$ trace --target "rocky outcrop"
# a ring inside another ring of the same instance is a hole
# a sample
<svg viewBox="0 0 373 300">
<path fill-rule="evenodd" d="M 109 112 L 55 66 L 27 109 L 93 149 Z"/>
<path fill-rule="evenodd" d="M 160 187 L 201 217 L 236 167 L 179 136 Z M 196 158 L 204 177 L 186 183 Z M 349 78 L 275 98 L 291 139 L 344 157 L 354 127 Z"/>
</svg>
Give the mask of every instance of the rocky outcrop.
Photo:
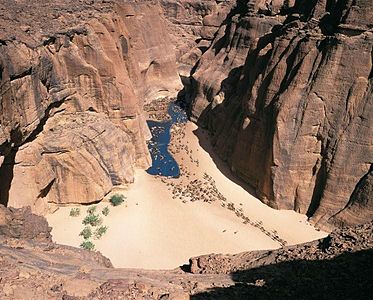
<svg viewBox="0 0 373 300">
<path fill-rule="evenodd" d="M 360 223 L 372 217 L 371 196 L 372 130 L 371 126 L 372 104 L 372 20 L 369 1 L 246 1 L 78 1 L 62 1 L 26 2 L 14 1 L 10 4 L 1 4 L 0 49 L 1 96 L 0 133 L 0 202 L 15 206 L 31 205 L 33 211 L 44 212 L 48 207 L 47 203 L 89 203 L 102 199 L 115 185 L 132 182 L 135 167 L 147 167 L 150 160 L 145 141 L 150 135 L 142 114 L 142 104 L 156 98 L 175 95 L 180 87 L 178 72 L 184 79 L 192 119 L 209 128 L 217 151 L 228 162 L 235 173 L 255 187 L 263 202 L 280 209 L 292 209 L 306 214 L 323 226 Z M 185 77 L 192 71 L 191 81 Z M 109 160 L 108 153 L 115 153 Z"/>
<path fill-rule="evenodd" d="M 230 0 L 215 1 L 215 0 L 202 1 L 196 0 L 161 0 L 160 3 L 163 9 L 163 13 L 167 21 L 167 26 L 170 37 L 175 50 L 178 66 L 178 72 L 183 78 L 188 77 L 192 68 L 203 53 L 207 50 L 220 26 L 232 8 L 236 3 L 236 1 Z"/>
<path fill-rule="evenodd" d="M 207 255 L 190 259 L 190 265 L 172 270 L 153 270 L 113 269 L 109 260 L 98 253 L 52 243 L 50 239 L 50 230 L 44 218 L 32 214 L 29 208 L 11 209 L 0 206 L 0 299 L 7 299 L 172 299 L 176 300 L 193 299 L 269 299 L 277 297 L 291 299 L 339 298 L 344 299 L 369 299 L 372 286 L 372 265 L 373 223 L 336 230 L 323 240 L 275 250 L 246 252 L 235 255 Z"/>
<path fill-rule="evenodd" d="M 373 169 L 372 164 L 369 172 L 359 181 L 354 190 L 347 205 L 338 213 L 334 216 L 335 223 L 340 226 L 347 224 L 359 224 L 362 220 L 371 218 L 371 213 L 373 209 L 373 202 L 371 198 L 373 194 Z"/>
<path fill-rule="evenodd" d="M 324 239 L 310 243 L 271 251 L 261 251 L 247 252 L 235 255 L 210 255 L 191 259 L 191 268 L 192 272 L 203 274 L 230 274 L 237 284 L 226 288 L 217 287 L 206 292 L 196 294 L 193 299 L 231 299 L 235 297 L 239 299 L 270 299 L 274 298 L 289 299 L 301 299 L 332 298 L 349 299 L 353 298 L 360 299 L 370 299 L 370 292 L 366 289 L 372 289 L 372 284 L 368 278 L 372 275 L 372 223 L 337 230 Z"/>
<path fill-rule="evenodd" d="M 372 249 L 373 245 L 373 234 L 371 230 L 373 226 L 372 222 L 365 224 L 337 229 L 323 239 L 299 245 L 285 247 L 280 249 L 267 251 L 257 251 L 245 252 L 233 255 L 212 254 L 191 258 L 190 261 L 191 272 L 198 274 L 217 274 L 222 273 L 227 274 L 241 270 L 245 270 L 252 269 L 267 265 L 276 264 L 286 261 L 307 260 L 321 260 L 330 259 L 347 252 L 355 252 Z"/>
<path fill-rule="evenodd" d="M 211 41 L 214 37 L 215 33 L 230 10 L 233 5 L 235 5 L 235 1 L 215 1 L 211 0 L 207 1 L 183 0 L 161 0 L 160 2 L 163 9 L 164 15 L 169 24 L 168 25 L 170 34 L 177 53 L 177 58 L 179 58 L 183 55 L 188 52 L 201 40 L 207 40 Z"/>
<path fill-rule="evenodd" d="M 0 92 L 1 96 L 0 131 L 0 202 L 14 207 L 31 206 L 33 210 L 41 213 L 47 209 L 47 203 L 90 203 L 100 200 L 115 186 L 133 181 L 134 167 L 149 167 L 150 157 L 145 143 L 151 136 L 144 119 L 142 106 L 145 102 L 161 97 L 175 95 L 180 87 L 180 80 L 177 74 L 175 56 L 170 44 L 163 19 L 160 15 L 161 9 L 157 2 L 93 1 L 15 1 L 0 5 Z"/>
<path fill-rule="evenodd" d="M 46 221 L 43 217 L 32 214 L 30 207 L 26 207 L 19 209 L 7 208 L 0 204 L 0 239 L 9 238 L 32 240 L 40 242 L 53 242 L 50 233 L 51 229 Z"/>
<path fill-rule="evenodd" d="M 263 202 L 278 209 L 292 209 L 305 214 L 321 226 L 330 227 L 335 225 L 363 223 L 372 219 L 373 213 L 369 171 L 373 160 L 372 142 L 373 138 L 372 119 L 372 49 L 373 43 L 371 2 L 367 1 L 299 1 L 272 2 L 265 10 L 258 1 L 240 2 L 221 26 L 211 46 L 197 62 L 186 97 L 190 105 L 191 118 L 209 129 L 212 135 L 216 151 L 227 161 L 234 173 L 255 187 Z"/>
</svg>

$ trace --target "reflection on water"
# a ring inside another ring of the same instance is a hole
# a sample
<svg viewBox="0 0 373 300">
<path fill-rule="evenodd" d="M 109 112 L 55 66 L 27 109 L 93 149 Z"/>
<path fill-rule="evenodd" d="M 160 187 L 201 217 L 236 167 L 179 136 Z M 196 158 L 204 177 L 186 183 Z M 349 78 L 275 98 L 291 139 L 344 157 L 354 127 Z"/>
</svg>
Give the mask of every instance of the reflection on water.
<svg viewBox="0 0 373 300">
<path fill-rule="evenodd" d="M 170 120 L 160 122 L 148 120 L 147 123 L 151 131 L 152 135 L 152 139 L 149 141 L 148 146 L 152 159 L 152 166 L 146 171 L 152 175 L 157 175 L 173 177 L 179 177 L 180 171 L 178 164 L 172 156 L 168 151 L 168 145 L 171 139 L 170 130 L 173 124 L 181 123 L 185 123 L 187 121 L 187 117 L 185 111 L 179 107 L 176 103 L 171 103 L 168 109 L 168 113 L 170 117 Z"/>
</svg>

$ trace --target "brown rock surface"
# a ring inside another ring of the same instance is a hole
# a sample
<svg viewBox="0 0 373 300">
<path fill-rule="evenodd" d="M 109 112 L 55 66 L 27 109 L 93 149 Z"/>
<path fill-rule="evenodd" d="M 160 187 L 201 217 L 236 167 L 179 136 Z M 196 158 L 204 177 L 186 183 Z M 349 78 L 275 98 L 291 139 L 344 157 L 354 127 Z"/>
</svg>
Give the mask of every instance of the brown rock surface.
<svg viewBox="0 0 373 300">
<path fill-rule="evenodd" d="M 193 48 L 200 39 L 212 40 L 215 32 L 218 29 L 233 5 L 235 5 L 235 1 L 214 1 L 210 0 L 206 1 L 186 0 L 160 0 L 164 13 L 165 17 L 169 23 L 168 25 L 172 39 L 178 58 Z M 212 34 L 208 34 L 211 30 Z"/>
<path fill-rule="evenodd" d="M 329 259 L 347 252 L 356 252 L 373 248 L 373 233 L 369 231 L 373 226 L 372 222 L 364 224 L 353 227 L 341 228 L 334 231 L 326 238 L 308 243 L 285 247 L 276 250 L 244 252 L 239 254 L 231 255 L 213 254 L 192 258 L 190 260 L 191 273 L 200 274 L 226 274 L 238 271 L 257 268 L 265 265 L 276 264 L 284 261 L 309 260 L 320 260 Z"/>
<path fill-rule="evenodd" d="M 19 149 L 15 158 L 15 165 L 13 173 L 14 178 L 9 192 L 9 196 L 11 200 L 9 204 L 14 207 L 31 206 L 34 211 L 43 211 L 46 202 L 51 203 L 88 203 L 95 199 L 100 199 L 109 192 L 113 186 L 133 181 L 136 159 L 135 155 L 136 151 L 130 136 L 124 129 L 116 125 L 107 117 L 103 114 L 85 112 L 72 114 L 57 114 L 46 123 L 43 130 L 34 141 L 27 143 Z"/>
<path fill-rule="evenodd" d="M 190 71 L 200 57 L 210 45 L 215 34 L 231 9 L 235 5 L 236 1 L 230 0 L 219 1 L 211 0 L 206 1 L 192 0 L 161 0 L 160 3 L 163 9 L 164 15 L 168 23 L 167 27 L 172 43 L 174 47 L 178 63 L 178 70 L 181 76 L 189 76 Z"/>
<path fill-rule="evenodd" d="M 175 56 L 168 39 L 160 7 L 156 2 L 96 1 L 66 1 L 12 1 L 0 4 L 0 83 L 1 96 L 0 129 L 0 201 L 12 206 L 30 205 L 34 211 L 43 212 L 47 202 L 64 203 L 89 203 L 102 199 L 114 185 L 132 182 L 134 167 L 148 167 L 150 158 L 145 142 L 150 136 L 143 114 L 143 103 L 159 97 L 175 95 L 181 84 L 176 71 Z"/>
<path fill-rule="evenodd" d="M 326 2 L 320 1 L 294 1 L 279 13 L 266 13 L 252 1 L 246 4 L 241 2 L 220 28 L 211 46 L 201 57 L 191 78 L 192 82 L 186 97 L 190 104 L 192 119 L 207 127 L 213 136 L 216 151 L 228 162 L 234 172 L 257 189 L 258 194 L 264 202 L 277 209 L 293 209 L 312 217 L 313 222 L 325 227 L 336 225 L 361 223 L 371 220 L 373 216 L 369 169 L 373 160 L 372 98 L 372 49 L 373 43 L 372 18 L 371 2 L 362 0 L 357 2 L 347 1 Z"/>
<path fill-rule="evenodd" d="M 50 242 L 52 241 L 50 233 L 51 228 L 49 226 L 47 222 L 43 217 L 32 214 L 30 207 L 25 207 L 21 209 L 7 208 L 0 204 L 0 235 L 1 239 L 5 237 L 8 238 L 27 239 L 31 239 L 35 241 L 44 242 Z"/>
<path fill-rule="evenodd" d="M 372 222 L 363 225 L 337 230 L 324 239 L 306 244 L 270 251 L 247 252 L 235 255 L 210 255 L 191 259 L 191 270 L 196 273 L 207 274 L 230 274 L 236 283 L 233 287 L 217 287 L 206 292 L 199 293 L 193 296 L 193 299 L 369 299 L 373 286 L 370 278 L 372 274 L 372 237 Z"/>
</svg>

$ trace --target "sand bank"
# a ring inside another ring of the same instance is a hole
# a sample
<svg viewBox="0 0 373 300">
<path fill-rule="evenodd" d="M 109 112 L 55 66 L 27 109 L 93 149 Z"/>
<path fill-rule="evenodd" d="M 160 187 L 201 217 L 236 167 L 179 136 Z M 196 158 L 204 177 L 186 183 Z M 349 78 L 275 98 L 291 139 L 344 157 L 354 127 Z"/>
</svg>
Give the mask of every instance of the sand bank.
<svg viewBox="0 0 373 300">
<path fill-rule="evenodd" d="M 135 183 L 122 191 L 127 198 L 125 203 L 116 207 L 111 207 L 106 201 L 97 205 L 98 210 L 109 205 L 111 214 L 103 218 L 103 224 L 109 228 L 106 234 L 99 240 L 93 240 L 97 249 L 111 260 L 115 267 L 158 269 L 174 268 L 187 263 L 190 257 L 210 253 L 236 253 L 249 250 L 269 249 L 281 247 L 281 243 L 272 237 L 276 236 L 287 244 L 294 244 L 313 240 L 325 236 L 325 232 L 318 231 L 306 221 L 306 216 L 298 214 L 293 211 L 279 211 L 269 208 L 245 190 L 234 178 L 230 179 L 226 177 L 230 170 L 224 170 L 216 157 L 210 157 L 208 143 L 201 147 L 196 133 L 197 127 L 192 123 L 187 123 L 181 134 L 174 136 L 174 146 L 178 146 L 180 151 L 175 152 L 175 158 L 186 172 L 178 179 L 163 180 L 140 170 L 136 171 Z M 84 206 L 80 217 L 69 217 L 70 207 L 63 207 L 54 213 L 47 216 L 48 222 L 53 227 L 52 234 L 55 242 L 79 247 L 82 239 L 78 234 L 84 227 L 81 223 L 88 207 Z M 196 179 L 203 181 L 206 174 L 213 179 L 215 187 L 225 199 L 207 202 L 199 201 L 190 201 L 191 197 L 177 196 L 173 192 L 176 186 L 183 186 Z M 199 130 L 200 139 L 206 141 L 209 137 Z M 227 208 L 229 202 L 234 204 L 235 211 Z M 251 221 L 245 225 L 245 218 Z M 187 151 L 181 146 L 188 145 Z"/>
</svg>

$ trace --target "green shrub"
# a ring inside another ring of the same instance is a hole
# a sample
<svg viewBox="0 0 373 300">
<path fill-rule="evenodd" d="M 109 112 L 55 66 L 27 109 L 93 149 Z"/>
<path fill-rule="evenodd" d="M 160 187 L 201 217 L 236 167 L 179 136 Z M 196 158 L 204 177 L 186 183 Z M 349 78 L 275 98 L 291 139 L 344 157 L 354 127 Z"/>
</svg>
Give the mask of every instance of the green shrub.
<svg viewBox="0 0 373 300">
<path fill-rule="evenodd" d="M 109 207 L 105 206 L 107 207 L 103 208 L 102 213 L 104 216 L 108 216 L 109 212 L 110 212 Z"/>
<path fill-rule="evenodd" d="M 124 201 L 124 196 L 122 195 L 116 194 L 112 196 L 111 195 L 110 201 L 113 206 L 117 206 L 123 203 Z"/>
<path fill-rule="evenodd" d="M 92 206 L 88 208 L 87 211 L 88 214 L 94 214 L 96 210 L 97 207 L 96 206 Z"/>
<path fill-rule="evenodd" d="M 81 231 L 79 235 L 80 235 L 81 237 L 82 235 L 85 240 L 89 239 L 92 235 L 92 233 L 91 228 L 87 226 L 88 227 L 86 227 Z"/>
<path fill-rule="evenodd" d="M 96 239 L 100 239 L 107 231 L 108 227 L 106 226 L 102 226 L 98 228 L 97 228 L 94 233 L 95 240 Z"/>
<path fill-rule="evenodd" d="M 70 214 L 69 215 L 73 217 L 76 217 L 80 215 L 80 209 L 78 208 L 73 208 L 70 210 Z"/>
<path fill-rule="evenodd" d="M 80 245 L 81 248 L 92 251 L 93 249 L 94 251 L 95 246 L 91 241 L 87 240 L 83 241 Z"/>
<path fill-rule="evenodd" d="M 102 222 L 102 218 L 97 215 L 93 214 L 89 214 L 84 218 L 82 222 L 84 225 L 99 226 Z"/>
</svg>

